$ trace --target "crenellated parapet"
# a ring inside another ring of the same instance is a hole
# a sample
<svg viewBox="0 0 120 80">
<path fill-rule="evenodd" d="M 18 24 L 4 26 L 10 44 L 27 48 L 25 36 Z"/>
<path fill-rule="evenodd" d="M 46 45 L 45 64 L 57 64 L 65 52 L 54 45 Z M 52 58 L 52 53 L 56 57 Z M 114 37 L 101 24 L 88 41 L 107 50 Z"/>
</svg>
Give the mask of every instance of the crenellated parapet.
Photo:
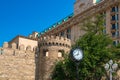
<svg viewBox="0 0 120 80">
<path fill-rule="evenodd" d="M 35 52 L 37 48 L 37 46 L 32 47 L 29 45 L 25 47 L 25 46 L 26 45 L 22 44 L 18 46 L 18 44 L 14 42 L 10 44 L 8 42 L 4 42 L 3 45 L 2 49 L 3 48 L 6 48 L 18 50 L 23 51 L 31 51 Z"/>
<path fill-rule="evenodd" d="M 71 40 L 63 37 L 56 36 L 50 35 L 52 36 L 45 36 L 40 38 L 39 41 L 39 45 L 42 47 L 47 46 L 45 47 L 49 46 L 47 47 L 52 46 L 65 47 L 70 48 L 71 46 Z"/>
<path fill-rule="evenodd" d="M 38 45 L 39 49 L 41 52 L 40 51 L 41 56 L 40 57 L 48 56 L 46 57 L 49 58 L 53 59 L 51 58 L 58 59 L 59 55 L 61 52 L 68 53 L 70 51 L 71 45 L 71 40 L 64 37 L 56 36 L 50 35 L 52 36 L 48 36 L 40 37 L 38 40 Z"/>
<path fill-rule="evenodd" d="M 17 46 L 17 44 L 16 43 L 12 43 L 11 46 L 8 42 L 4 42 L 3 47 L 0 47 L 0 55 L 11 56 L 16 56 L 21 58 L 25 58 L 23 57 L 28 58 L 34 58 L 35 53 L 37 49 L 37 47 L 34 47 L 32 51 L 31 46 L 27 46 L 25 51 L 24 49 L 24 45 Z"/>
</svg>

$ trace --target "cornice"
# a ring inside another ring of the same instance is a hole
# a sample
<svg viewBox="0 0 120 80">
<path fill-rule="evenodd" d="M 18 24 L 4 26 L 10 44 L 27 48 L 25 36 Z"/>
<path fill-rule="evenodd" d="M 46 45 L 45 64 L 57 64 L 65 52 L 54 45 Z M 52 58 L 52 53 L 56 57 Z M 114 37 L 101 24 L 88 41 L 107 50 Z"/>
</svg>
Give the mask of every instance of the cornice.
<svg viewBox="0 0 120 80">
<path fill-rule="evenodd" d="M 109 8 L 114 5 L 120 4 L 120 1 L 118 0 L 105 0 L 91 7 L 77 15 L 74 15 L 72 18 L 65 22 L 60 25 L 59 25 L 55 28 L 51 29 L 53 30 L 48 31 L 41 35 L 44 35 L 42 36 L 49 34 L 54 34 L 66 29 L 67 28 L 73 27 L 75 25 L 79 23 L 88 17 L 93 16 L 96 14 L 102 12 L 100 11 L 104 11 L 108 8 Z"/>
</svg>

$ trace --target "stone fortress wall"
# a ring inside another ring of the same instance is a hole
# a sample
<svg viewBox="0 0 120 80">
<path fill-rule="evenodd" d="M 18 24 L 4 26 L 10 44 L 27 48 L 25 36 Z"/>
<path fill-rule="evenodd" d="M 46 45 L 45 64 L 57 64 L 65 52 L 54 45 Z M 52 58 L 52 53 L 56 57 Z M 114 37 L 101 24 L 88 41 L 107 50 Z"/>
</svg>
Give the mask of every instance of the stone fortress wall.
<svg viewBox="0 0 120 80">
<path fill-rule="evenodd" d="M 38 41 L 39 46 L 38 44 L 38 46 L 40 51 L 39 50 L 38 57 L 39 57 L 38 60 L 36 68 L 38 68 L 37 71 L 38 71 L 36 76 L 36 80 L 51 80 L 50 77 L 51 79 L 50 75 L 51 77 L 51 72 L 53 71 L 55 63 L 60 60 L 63 60 L 63 53 L 69 53 L 71 45 L 71 40 L 63 37 L 55 36 L 43 36 L 45 37 L 41 37 Z"/>
<path fill-rule="evenodd" d="M 3 47 L 0 48 L 0 80 L 46 80 L 50 79 L 50 75 L 54 67 L 54 65 L 57 61 L 62 60 L 63 60 L 63 56 L 62 52 L 68 53 L 70 50 L 71 44 L 71 40 L 63 37 L 55 36 L 43 36 L 45 37 L 40 37 L 37 42 L 38 43 L 38 47 L 36 44 L 35 40 L 31 41 L 31 39 L 27 39 L 28 41 L 26 43 L 29 41 L 35 43 L 33 47 L 32 43 L 28 44 L 30 45 L 26 44 L 24 44 L 24 39 L 25 39 L 27 38 L 19 37 L 18 37 L 9 42 L 4 42 Z M 19 39 L 22 38 L 22 41 Z M 23 44 L 22 42 L 23 40 Z"/>
<path fill-rule="evenodd" d="M 35 51 L 31 51 L 30 47 L 29 47 L 25 50 L 23 50 L 23 46 L 20 46 L 18 49 L 17 47 L 15 43 L 14 43 L 11 45 L 10 45 L 6 42 L 2 45 L 4 46 L 0 48 L 0 80 L 34 80 L 35 78 Z M 9 47 L 10 46 L 12 47 Z"/>
</svg>

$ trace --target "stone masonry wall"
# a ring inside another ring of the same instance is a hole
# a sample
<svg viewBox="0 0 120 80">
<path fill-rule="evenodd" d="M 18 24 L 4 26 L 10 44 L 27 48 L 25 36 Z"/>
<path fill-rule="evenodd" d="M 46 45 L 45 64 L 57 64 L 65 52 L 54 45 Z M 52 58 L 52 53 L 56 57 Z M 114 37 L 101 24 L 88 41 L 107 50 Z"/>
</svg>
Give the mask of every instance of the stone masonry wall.
<svg viewBox="0 0 120 80">
<path fill-rule="evenodd" d="M 63 37 L 56 36 L 50 35 L 52 36 L 45 36 L 40 38 L 39 41 L 39 50 L 38 59 L 38 63 L 37 61 L 38 65 L 35 67 L 37 67 L 37 71 L 38 71 L 36 76 L 36 80 L 51 80 L 51 74 L 54 68 L 56 62 L 60 60 L 63 60 L 63 56 L 62 51 L 66 53 L 69 53 L 71 46 L 71 40 Z"/>
<path fill-rule="evenodd" d="M 34 80 L 35 78 L 35 64 L 34 53 L 36 52 L 28 51 L 20 50 L 16 49 L 6 48 L 0 48 L 0 80 Z"/>
</svg>

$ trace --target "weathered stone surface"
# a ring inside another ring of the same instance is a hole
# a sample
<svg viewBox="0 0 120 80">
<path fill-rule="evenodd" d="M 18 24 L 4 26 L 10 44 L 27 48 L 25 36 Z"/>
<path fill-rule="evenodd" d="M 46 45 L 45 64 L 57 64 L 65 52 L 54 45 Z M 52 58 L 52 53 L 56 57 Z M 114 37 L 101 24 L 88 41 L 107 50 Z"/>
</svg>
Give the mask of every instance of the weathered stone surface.
<svg viewBox="0 0 120 80">
<path fill-rule="evenodd" d="M 9 49 L 4 49 L 3 47 L 3 54 L 0 54 L 0 80 L 34 80 L 35 78 L 35 65 L 34 52 L 30 52 L 17 50 Z"/>
<path fill-rule="evenodd" d="M 62 54 L 62 51 L 66 53 L 70 51 L 71 44 L 71 40 L 63 37 L 55 36 L 45 36 L 39 40 L 39 46 L 40 44 L 39 49 L 41 51 L 37 52 L 39 53 L 38 60 L 36 68 L 38 71 L 36 76 L 36 80 L 51 80 L 51 74 L 54 68 L 55 64 L 58 60 L 62 60 L 63 59 L 63 55 L 61 55 L 61 57 L 59 56 L 60 52 Z"/>
</svg>

